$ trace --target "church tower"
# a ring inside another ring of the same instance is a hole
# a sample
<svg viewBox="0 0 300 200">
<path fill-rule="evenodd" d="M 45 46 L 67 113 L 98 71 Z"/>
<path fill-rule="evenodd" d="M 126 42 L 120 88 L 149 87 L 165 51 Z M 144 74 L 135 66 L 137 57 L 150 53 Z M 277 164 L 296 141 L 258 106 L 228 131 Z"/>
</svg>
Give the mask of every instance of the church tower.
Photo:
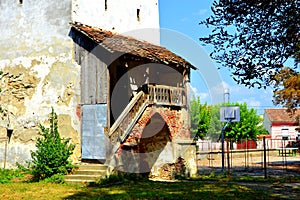
<svg viewBox="0 0 300 200">
<path fill-rule="evenodd" d="M 159 31 L 159 9 L 158 0 L 88 0 L 74 0 L 72 6 L 72 18 L 73 22 L 77 22 L 88 25 L 94 27 L 100 28 L 104 30 L 115 32 L 123 35 L 132 36 L 139 39 L 148 41 L 155 44 L 159 44 L 159 40 L 160 36 Z"/>
</svg>

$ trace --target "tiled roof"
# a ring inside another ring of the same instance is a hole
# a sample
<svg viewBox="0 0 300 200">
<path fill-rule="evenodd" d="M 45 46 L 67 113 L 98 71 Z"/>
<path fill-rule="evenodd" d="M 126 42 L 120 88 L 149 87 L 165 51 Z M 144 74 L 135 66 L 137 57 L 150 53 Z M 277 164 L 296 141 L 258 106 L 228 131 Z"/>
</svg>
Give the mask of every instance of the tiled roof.
<svg viewBox="0 0 300 200">
<path fill-rule="evenodd" d="M 271 122 L 287 122 L 298 123 L 299 121 L 300 113 L 300 109 L 296 109 L 294 113 L 287 112 L 287 109 L 265 109 L 265 112 L 268 116 Z"/>
<path fill-rule="evenodd" d="M 110 51 L 115 52 L 125 53 L 129 54 L 143 58 L 147 58 L 153 62 L 158 63 L 180 67 L 196 69 L 197 68 L 184 59 L 165 48 L 157 45 L 155 45 L 145 41 L 141 41 L 134 38 L 107 31 L 97 28 L 85 25 L 78 23 L 71 23 L 72 27 L 78 31 L 84 34 L 88 37 L 104 47 Z"/>
</svg>

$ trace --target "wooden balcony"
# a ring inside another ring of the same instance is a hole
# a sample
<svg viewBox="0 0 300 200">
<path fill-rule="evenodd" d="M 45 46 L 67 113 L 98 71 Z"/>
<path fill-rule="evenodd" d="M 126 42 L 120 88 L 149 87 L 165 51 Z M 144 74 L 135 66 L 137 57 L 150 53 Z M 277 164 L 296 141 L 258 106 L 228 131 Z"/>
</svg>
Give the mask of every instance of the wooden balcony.
<svg viewBox="0 0 300 200">
<path fill-rule="evenodd" d="M 143 87 L 144 89 L 138 92 L 132 99 L 111 127 L 109 132 L 109 136 L 110 140 L 114 145 L 112 152 L 116 152 L 120 144 L 125 141 L 125 140 L 130 133 L 135 124 L 146 108 L 148 106 L 154 105 L 169 106 L 186 106 L 186 92 L 184 88 L 161 85 L 148 84 Z"/>
<path fill-rule="evenodd" d="M 153 104 L 171 106 L 185 106 L 186 104 L 186 94 L 185 89 L 180 87 L 176 87 L 161 85 L 155 85 L 149 84 L 148 87 L 148 96 L 149 104 Z"/>
</svg>

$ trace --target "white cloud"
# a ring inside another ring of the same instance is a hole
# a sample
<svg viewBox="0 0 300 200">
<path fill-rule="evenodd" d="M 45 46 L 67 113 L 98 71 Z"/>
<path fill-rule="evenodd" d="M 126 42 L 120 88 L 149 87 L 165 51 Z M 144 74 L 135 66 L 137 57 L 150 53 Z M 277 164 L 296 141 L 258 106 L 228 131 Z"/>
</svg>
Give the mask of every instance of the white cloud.
<svg viewBox="0 0 300 200">
<path fill-rule="evenodd" d="M 201 102 L 205 102 L 209 101 L 209 99 L 210 95 L 208 93 L 204 92 L 200 92 L 196 87 L 190 86 L 191 96 L 193 96 L 193 95 L 197 97 L 198 97 L 199 95 Z"/>
<path fill-rule="evenodd" d="M 207 93 L 199 93 L 200 99 L 202 102 L 207 102 L 209 99 L 209 94 Z"/>
<path fill-rule="evenodd" d="M 190 89 L 192 94 L 197 94 L 198 93 L 198 89 L 197 88 L 192 86 L 193 85 L 190 85 Z"/>
</svg>

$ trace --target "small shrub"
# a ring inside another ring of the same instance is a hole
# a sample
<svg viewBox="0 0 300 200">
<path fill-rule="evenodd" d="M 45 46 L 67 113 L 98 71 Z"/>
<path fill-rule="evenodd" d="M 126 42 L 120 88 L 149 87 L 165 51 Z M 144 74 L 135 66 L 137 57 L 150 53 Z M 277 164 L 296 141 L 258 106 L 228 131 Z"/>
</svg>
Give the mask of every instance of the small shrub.
<svg viewBox="0 0 300 200">
<path fill-rule="evenodd" d="M 107 185 L 120 183 L 125 181 L 125 179 L 123 175 L 115 175 L 113 174 L 105 178 L 102 178 L 95 183 L 98 185 Z"/>
<path fill-rule="evenodd" d="M 12 181 L 14 179 L 18 178 L 18 179 L 23 177 L 24 175 L 20 170 L 4 169 L 0 169 L 0 183 L 8 183 Z"/>
<path fill-rule="evenodd" d="M 34 177 L 34 180 L 43 180 L 51 177 L 56 174 L 66 174 L 72 170 L 74 166 L 69 159 L 73 152 L 75 145 L 69 144 L 70 139 L 62 139 L 58 131 L 58 123 L 57 116 L 52 107 L 52 112 L 49 120 L 50 124 L 50 128 L 45 128 L 44 126 L 40 125 L 41 132 L 40 133 L 41 137 L 37 139 L 36 145 L 37 149 L 35 152 L 31 152 L 32 161 L 31 172 Z"/>
<path fill-rule="evenodd" d="M 65 183 L 64 174 L 55 174 L 51 176 L 52 177 L 47 178 L 44 180 L 45 182 L 54 183 L 61 184 Z"/>
<path fill-rule="evenodd" d="M 216 176 L 215 171 L 212 171 L 209 175 L 210 178 L 215 178 Z"/>
<path fill-rule="evenodd" d="M 149 179 L 147 179 L 143 176 L 139 174 L 129 173 L 124 173 L 120 174 L 112 174 L 105 178 L 102 178 L 98 180 L 95 184 L 96 185 L 101 185 L 99 186 L 108 185 L 112 185 L 119 184 L 127 182 L 136 182 L 140 181 L 144 182 Z"/>
<path fill-rule="evenodd" d="M 24 165 L 18 162 L 17 161 L 16 165 L 18 169 L 19 170 L 23 172 L 25 174 L 31 174 L 32 163 L 28 161 L 26 161 L 27 166 Z"/>
</svg>

